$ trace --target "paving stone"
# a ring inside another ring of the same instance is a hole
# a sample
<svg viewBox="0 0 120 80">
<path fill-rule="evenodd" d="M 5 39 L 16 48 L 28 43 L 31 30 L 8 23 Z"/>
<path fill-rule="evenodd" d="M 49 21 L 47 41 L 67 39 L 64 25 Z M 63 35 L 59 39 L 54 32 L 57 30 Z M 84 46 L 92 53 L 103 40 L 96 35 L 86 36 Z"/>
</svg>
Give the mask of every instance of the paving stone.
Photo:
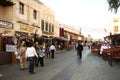
<svg viewBox="0 0 120 80">
<path fill-rule="evenodd" d="M 120 63 L 116 64 L 115 62 L 112 67 L 107 63 L 109 62 L 102 59 L 102 58 L 92 54 L 89 49 L 85 48 L 84 47 L 83 55 L 82 59 L 80 59 L 75 50 L 65 51 L 64 51 L 60 54 L 55 54 L 55 58 L 53 59 L 49 58 L 45 58 L 45 65 L 46 66 L 42 67 L 40 65 L 37 67 L 35 67 L 35 74 L 29 74 L 27 70 L 20 71 L 18 65 L 10 65 L 2 67 L 0 67 L 0 74 L 5 75 L 1 77 L 0 76 L 0 80 L 120 80 L 120 75 L 119 77 L 120 71 Z"/>
</svg>

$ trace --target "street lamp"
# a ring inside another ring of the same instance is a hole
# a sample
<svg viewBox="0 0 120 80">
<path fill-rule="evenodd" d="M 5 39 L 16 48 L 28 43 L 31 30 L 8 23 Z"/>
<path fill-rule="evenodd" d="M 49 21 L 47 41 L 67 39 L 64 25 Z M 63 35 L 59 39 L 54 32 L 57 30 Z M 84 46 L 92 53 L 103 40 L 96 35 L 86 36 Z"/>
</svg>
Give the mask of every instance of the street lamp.
<svg viewBox="0 0 120 80">
<path fill-rule="evenodd" d="M 33 30 L 34 36 L 34 41 L 35 47 L 36 49 L 36 45 L 37 33 L 36 35 L 37 31 L 37 28 L 41 28 L 34 23 L 31 25 L 34 26 L 34 32 Z"/>
<path fill-rule="evenodd" d="M 34 39 L 35 49 L 36 47 L 36 43 L 35 45 L 36 39 L 36 27 L 37 27 L 34 22 L 32 25 L 34 28 L 33 35 L 34 33 Z"/>
</svg>

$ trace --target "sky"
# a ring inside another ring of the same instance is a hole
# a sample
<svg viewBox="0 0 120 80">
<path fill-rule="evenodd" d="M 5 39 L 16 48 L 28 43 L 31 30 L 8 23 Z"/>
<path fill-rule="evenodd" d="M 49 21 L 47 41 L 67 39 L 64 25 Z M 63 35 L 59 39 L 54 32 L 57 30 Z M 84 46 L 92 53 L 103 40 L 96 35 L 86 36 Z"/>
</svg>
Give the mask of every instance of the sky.
<svg viewBox="0 0 120 80">
<path fill-rule="evenodd" d="M 96 39 L 102 38 L 110 34 L 108 33 L 113 31 L 113 18 L 119 16 L 116 14 L 113 13 L 115 12 L 108 11 L 109 7 L 108 2 L 107 4 L 107 0 L 39 0 L 42 2 L 49 7 L 51 7 L 49 8 L 55 12 L 55 18 L 56 20 L 68 25 L 69 25 L 79 30 L 81 29 L 82 34 L 84 34 L 85 36 L 92 35 L 90 36 Z"/>
</svg>

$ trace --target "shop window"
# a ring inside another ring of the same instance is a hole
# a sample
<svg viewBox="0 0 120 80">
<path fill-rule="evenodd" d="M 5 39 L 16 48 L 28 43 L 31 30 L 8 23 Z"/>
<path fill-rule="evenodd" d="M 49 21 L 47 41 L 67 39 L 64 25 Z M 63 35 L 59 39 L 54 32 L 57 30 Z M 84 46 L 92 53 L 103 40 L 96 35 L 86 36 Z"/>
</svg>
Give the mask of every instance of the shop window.
<svg viewBox="0 0 120 80">
<path fill-rule="evenodd" d="M 24 4 L 20 2 L 19 3 L 19 13 L 24 14 Z"/>
<path fill-rule="evenodd" d="M 36 19 L 37 19 L 37 11 L 35 10 L 33 10 L 33 18 Z"/>
<path fill-rule="evenodd" d="M 114 26 L 114 32 L 118 32 L 118 26 Z"/>
<path fill-rule="evenodd" d="M 41 22 L 42 32 L 44 29 L 44 20 L 42 20 Z"/>
<path fill-rule="evenodd" d="M 48 31 L 48 22 L 46 22 L 46 31 Z"/>
<path fill-rule="evenodd" d="M 54 25 L 52 23 L 52 32 L 54 32 Z"/>
<path fill-rule="evenodd" d="M 49 23 L 49 32 L 51 32 L 51 23 Z"/>
</svg>

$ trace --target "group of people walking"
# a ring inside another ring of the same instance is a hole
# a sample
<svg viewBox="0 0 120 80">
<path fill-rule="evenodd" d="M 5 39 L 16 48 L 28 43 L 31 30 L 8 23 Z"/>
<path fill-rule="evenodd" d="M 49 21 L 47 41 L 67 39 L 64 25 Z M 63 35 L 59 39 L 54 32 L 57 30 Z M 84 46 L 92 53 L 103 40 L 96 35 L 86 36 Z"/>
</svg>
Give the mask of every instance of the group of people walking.
<svg viewBox="0 0 120 80">
<path fill-rule="evenodd" d="M 35 66 L 38 67 L 40 63 L 41 67 L 45 66 L 44 65 L 44 57 L 46 56 L 48 58 L 52 57 L 50 58 L 54 59 L 54 54 L 56 50 L 55 46 L 53 45 L 55 44 L 47 45 L 45 47 L 45 44 L 41 45 L 37 42 L 34 44 L 33 42 L 29 42 L 29 45 L 28 43 L 26 47 L 25 42 L 22 42 L 18 48 L 15 53 L 16 55 L 17 63 L 19 63 L 20 69 L 20 70 L 24 70 L 28 68 L 29 73 L 34 74 L 34 68 Z M 76 46 L 77 53 L 80 58 L 82 58 L 83 45 L 82 45 L 80 41 L 79 40 Z M 27 65 L 29 61 L 29 66 L 27 66 Z"/>
<path fill-rule="evenodd" d="M 17 64 L 19 61 L 20 69 L 21 70 L 27 69 L 27 65 L 29 60 L 29 65 L 28 69 L 31 74 L 34 74 L 34 69 L 35 65 L 37 68 L 40 62 L 40 64 L 43 68 L 44 64 L 44 58 L 46 54 L 46 57 L 50 58 L 50 56 L 53 60 L 54 58 L 54 54 L 56 50 L 55 46 L 54 45 L 53 43 L 51 46 L 47 45 L 48 46 L 38 44 L 38 43 L 39 42 L 35 43 L 35 46 L 32 42 L 28 42 L 30 43 L 26 46 L 24 42 L 22 42 L 19 47 L 15 53 L 16 54 Z"/>
</svg>

